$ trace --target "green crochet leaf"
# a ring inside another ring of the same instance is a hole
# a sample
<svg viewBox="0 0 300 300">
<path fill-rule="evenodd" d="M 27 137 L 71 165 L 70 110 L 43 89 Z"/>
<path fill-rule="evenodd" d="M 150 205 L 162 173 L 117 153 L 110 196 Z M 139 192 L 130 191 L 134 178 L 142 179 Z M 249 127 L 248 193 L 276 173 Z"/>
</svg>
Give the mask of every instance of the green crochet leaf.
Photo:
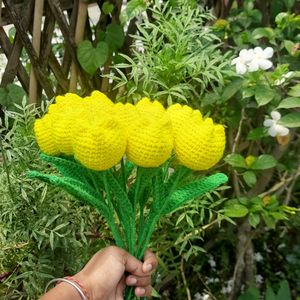
<svg viewBox="0 0 300 300">
<path fill-rule="evenodd" d="M 139 203 L 141 207 L 144 207 L 145 203 L 147 200 L 147 198 L 143 197 L 146 191 L 152 184 L 152 178 L 161 170 L 158 168 L 148 168 L 138 167 L 137 171 L 137 175 L 136 179 L 129 192 L 129 198 L 131 202 L 135 204 Z"/>
<path fill-rule="evenodd" d="M 41 154 L 40 159 L 47 162 L 52 165 L 56 167 L 60 173 L 64 176 L 69 177 L 74 179 L 85 183 L 89 185 L 91 185 L 89 179 L 90 176 L 93 171 L 86 168 L 75 161 L 68 159 L 60 157 L 53 156 L 49 156 L 45 154 Z"/>
<path fill-rule="evenodd" d="M 188 184 L 183 187 L 176 190 L 171 196 L 168 200 L 163 210 L 161 215 L 167 214 L 175 210 L 188 201 L 194 198 L 199 197 L 205 193 L 210 191 L 216 188 L 220 185 L 228 181 L 228 177 L 222 173 L 218 173 L 201 179 Z"/>
<path fill-rule="evenodd" d="M 153 181 L 153 200 L 154 210 L 159 210 L 162 205 L 162 201 L 164 201 L 165 197 L 166 197 L 164 184 L 163 181 L 163 176 L 161 171 L 159 174 L 152 179 Z M 158 207 L 155 207 L 156 206 Z"/>
<path fill-rule="evenodd" d="M 192 170 L 181 165 L 177 166 L 177 167 L 173 173 L 169 178 L 165 185 L 165 189 L 167 194 L 170 192 L 174 184 L 177 186 L 180 181 L 184 178 L 185 178 L 192 173 Z M 174 182 L 176 181 L 177 183 Z"/>
<path fill-rule="evenodd" d="M 126 192 L 122 188 L 121 186 L 112 173 L 108 171 L 103 174 L 105 182 L 107 180 L 108 188 L 107 193 L 112 193 L 115 197 L 113 203 L 121 224 L 122 224 L 126 238 L 127 242 L 128 248 L 127 250 L 132 254 L 134 250 L 135 238 L 135 216 L 133 208 L 129 199 Z"/>
<path fill-rule="evenodd" d="M 43 181 L 51 184 L 55 186 L 61 187 L 69 193 L 79 200 L 96 208 L 105 218 L 109 218 L 108 208 L 103 200 L 102 195 L 89 187 L 83 183 L 79 181 L 69 177 L 60 177 L 52 175 L 44 174 L 36 171 L 32 171 L 28 173 L 28 177 L 39 179 Z"/>
</svg>

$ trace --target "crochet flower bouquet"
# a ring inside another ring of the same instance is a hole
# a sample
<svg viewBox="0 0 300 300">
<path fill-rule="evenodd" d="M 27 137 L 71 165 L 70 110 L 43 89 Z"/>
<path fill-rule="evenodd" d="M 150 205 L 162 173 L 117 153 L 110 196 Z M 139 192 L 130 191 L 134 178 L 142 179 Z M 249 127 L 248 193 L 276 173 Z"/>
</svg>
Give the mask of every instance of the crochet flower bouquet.
<svg viewBox="0 0 300 300">
<path fill-rule="evenodd" d="M 193 170 L 206 170 L 215 165 L 222 156 L 225 144 L 224 126 L 214 124 L 211 118 L 202 118 L 200 111 L 176 104 L 170 106 L 167 110 L 157 101 L 152 102 L 147 98 L 141 99 L 136 105 L 119 103 L 114 104 L 103 94 L 96 90 L 90 96 L 83 98 L 71 93 L 56 98 L 56 103 L 49 106 L 48 113 L 40 119 L 36 120 L 34 128 L 37 141 L 42 152 L 41 159 L 56 167 L 60 175 L 45 174 L 35 171 L 30 172 L 30 176 L 63 188 L 77 199 L 94 207 L 105 218 L 117 245 L 127 250 L 141 260 L 159 218 L 172 212 L 188 201 L 216 188 L 227 180 L 226 175 L 219 173 L 184 184 L 186 175 Z M 125 299 L 133 299 L 133 290 L 128 288 Z M 170 172 L 171 167 L 174 172 Z"/>
</svg>

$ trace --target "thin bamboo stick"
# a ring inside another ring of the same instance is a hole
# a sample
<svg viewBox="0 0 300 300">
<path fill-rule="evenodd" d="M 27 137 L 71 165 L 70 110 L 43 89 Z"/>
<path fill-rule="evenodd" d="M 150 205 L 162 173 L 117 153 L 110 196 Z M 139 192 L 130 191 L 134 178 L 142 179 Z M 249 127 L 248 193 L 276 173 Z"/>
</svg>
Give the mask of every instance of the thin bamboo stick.
<svg viewBox="0 0 300 300">
<path fill-rule="evenodd" d="M 84 36 L 85 27 L 87 16 L 88 3 L 79 0 L 79 4 L 78 11 L 76 27 L 75 34 L 75 42 L 77 46 L 82 40 L 83 40 Z M 69 91 L 72 92 L 76 92 L 77 90 L 78 73 L 78 69 L 76 63 L 72 60 L 70 79 Z"/>
<path fill-rule="evenodd" d="M 38 55 L 39 55 L 40 50 L 41 34 L 41 29 L 43 12 L 44 6 L 44 0 L 36 0 L 35 2 L 34 15 L 33 32 L 32 37 L 33 35 L 32 43 L 35 50 Z M 34 69 L 31 65 L 30 75 L 29 92 L 29 102 L 32 103 L 37 103 L 37 92 L 38 84 Z"/>
</svg>

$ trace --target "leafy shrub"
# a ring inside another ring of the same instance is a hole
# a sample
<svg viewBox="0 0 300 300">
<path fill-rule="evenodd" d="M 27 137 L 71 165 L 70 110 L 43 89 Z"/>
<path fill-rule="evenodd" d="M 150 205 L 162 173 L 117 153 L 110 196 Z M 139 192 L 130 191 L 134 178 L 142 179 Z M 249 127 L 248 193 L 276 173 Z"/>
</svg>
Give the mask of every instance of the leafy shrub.
<svg viewBox="0 0 300 300">
<path fill-rule="evenodd" d="M 137 25 L 138 33 L 133 36 L 132 58 L 126 55 L 120 54 L 127 62 L 114 65 L 113 71 L 116 76 L 111 76 L 117 83 L 116 88 L 122 87 L 120 96 L 137 100 L 142 96 L 147 95 L 154 99 L 159 99 L 168 104 L 175 102 L 198 102 L 205 92 L 224 84 L 224 77 L 229 74 L 230 52 L 222 54 L 220 50 L 220 39 L 212 32 L 212 28 L 207 24 L 214 19 L 212 14 L 199 7 L 195 9 L 185 1 L 179 1 L 178 5 L 170 7 L 170 3 L 158 4 L 149 10 L 149 17 L 142 23 Z M 130 69 L 129 74 L 124 73 L 123 69 Z"/>
<path fill-rule="evenodd" d="M 29 169 L 39 169 L 48 168 L 47 164 L 42 166 L 38 158 L 38 149 L 32 132 L 35 116 L 41 112 L 34 110 L 23 101 L 23 106 L 18 106 L 18 113 L 10 113 L 10 119 L 14 118 L 11 130 L 7 113 L 1 128 L 1 160 L 4 165 L 0 170 L 0 190 L 1 194 L 0 209 L 0 275 L 5 278 L 1 285 L 0 291 L 1 299 L 36 299 L 38 295 L 42 293 L 46 283 L 50 278 L 76 273 L 96 250 L 103 247 L 110 238 L 100 216 L 95 214 L 89 207 L 79 205 L 72 200 L 70 196 L 60 190 L 39 182 L 31 181 L 26 175 Z"/>
</svg>

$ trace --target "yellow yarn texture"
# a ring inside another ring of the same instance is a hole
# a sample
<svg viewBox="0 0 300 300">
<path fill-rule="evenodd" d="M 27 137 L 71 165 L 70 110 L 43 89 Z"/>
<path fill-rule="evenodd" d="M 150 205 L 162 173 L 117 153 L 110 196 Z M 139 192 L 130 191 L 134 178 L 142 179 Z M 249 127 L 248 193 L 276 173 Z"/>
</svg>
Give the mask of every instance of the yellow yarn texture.
<svg viewBox="0 0 300 300">
<path fill-rule="evenodd" d="M 147 98 L 142 98 L 136 105 L 119 103 L 115 104 L 104 94 L 95 90 L 91 95 L 84 98 L 72 93 L 68 93 L 63 96 L 57 96 L 55 103 L 50 105 L 47 114 L 40 119 L 36 120 L 34 128 L 37 141 L 41 150 L 49 155 L 71 155 L 87 168 L 100 171 L 108 169 L 119 163 L 122 158 L 126 153 L 127 158 L 139 166 L 147 168 L 152 167 L 159 167 L 175 154 L 179 163 L 193 170 L 206 170 L 215 165 L 222 157 L 225 146 L 225 132 L 223 126 L 214 124 L 212 118 L 204 118 L 199 110 L 193 110 L 190 106 L 175 104 L 166 109 L 157 101 L 152 101 Z"/>
<path fill-rule="evenodd" d="M 169 106 L 168 110 L 174 129 L 174 151 L 180 163 L 189 168 L 195 170 L 207 170 L 216 164 L 222 157 L 225 147 L 225 131 L 223 125 L 215 125 L 212 119 L 210 118 L 203 119 L 199 110 L 193 110 L 187 106 L 182 106 L 178 104 Z"/>
</svg>

